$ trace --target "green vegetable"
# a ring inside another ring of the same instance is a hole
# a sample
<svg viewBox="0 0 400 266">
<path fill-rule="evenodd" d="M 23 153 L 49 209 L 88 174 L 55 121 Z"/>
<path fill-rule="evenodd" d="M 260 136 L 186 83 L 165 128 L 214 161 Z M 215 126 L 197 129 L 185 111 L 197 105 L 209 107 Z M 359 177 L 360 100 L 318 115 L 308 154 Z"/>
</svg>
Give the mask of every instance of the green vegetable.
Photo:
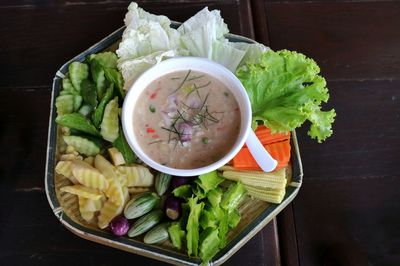
<svg viewBox="0 0 400 266">
<path fill-rule="evenodd" d="M 241 218 L 240 214 L 237 209 L 235 209 L 230 212 L 229 211 L 228 218 L 228 224 L 230 228 L 235 228 L 238 224 L 239 223 Z"/>
<path fill-rule="evenodd" d="M 78 62 L 74 62 L 69 65 L 69 77 L 72 84 L 76 91 L 80 92 L 81 90 L 81 82 L 89 77 L 89 70 L 88 65 Z"/>
<path fill-rule="evenodd" d="M 101 53 L 93 54 L 89 56 L 90 61 L 95 61 L 101 66 L 107 68 L 117 68 L 117 63 L 118 59 L 115 53 L 111 52 L 103 52 Z"/>
<path fill-rule="evenodd" d="M 118 105 L 118 98 L 116 97 L 108 103 L 105 108 L 103 118 L 100 126 L 101 130 L 101 134 L 105 140 L 112 142 L 116 140 L 118 138 L 119 134 Z"/>
<path fill-rule="evenodd" d="M 206 265 L 211 258 L 219 251 L 220 240 L 219 235 L 219 230 L 217 229 L 212 228 L 208 228 L 202 232 L 200 236 L 201 241 L 200 242 L 200 246 L 199 248 L 200 252 L 200 256 L 202 260 L 202 265 Z"/>
<path fill-rule="evenodd" d="M 91 123 L 88 119 L 85 118 L 82 114 L 76 113 L 70 113 L 72 114 L 67 114 L 59 116 L 56 119 L 56 123 L 62 126 L 66 127 L 90 134 L 96 136 L 100 136 L 100 134 L 97 130 Z"/>
<path fill-rule="evenodd" d="M 99 127 L 103 118 L 104 110 L 109 101 L 111 100 L 113 95 L 113 90 L 114 86 L 112 83 L 109 88 L 106 91 L 95 111 L 93 114 L 92 118 L 93 124 L 97 127 Z"/>
<path fill-rule="evenodd" d="M 208 144 L 209 143 L 209 139 L 207 137 L 203 137 L 205 138 L 202 138 L 202 143 L 204 144 Z"/>
<path fill-rule="evenodd" d="M 171 180 L 171 176 L 167 174 L 159 172 L 156 176 L 155 179 L 155 189 L 158 195 L 161 196 L 168 190 Z"/>
<path fill-rule="evenodd" d="M 215 228 L 217 227 L 218 223 L 218 221 L 215 216 L 213 210 L 208 210 L 205 208 L 204 208 L 200 216 L 199 223 L 203 230 L 210 227 Z"/>
<path fill-rule="evenodd" d="M 92 111 L 92 107 L 88 105 L 83 105 L 79 110 L 78 112 L 84 116 L 87 117 L 90 113 Z"/>
<path fill-rule="evenodd" d="M 80 95 L 74 95 L 74 111 L 77 111 L 80 107 L 82 103 L 83 99 Z"/>
<path fill-rule="evenodd" d="M 149 244 L 153 244 L 165 241 L 166 240 L 169 238 L 168 228 L 170 223 L 166 222 L 168 223 L 163 223 L 156 226 L 148 232 L 146 234 L 143 239 L 144 243 Z"/>
<path fill-rule="evenodd" d="M 74 97 L 75 96 L 67 94 L 69 95 L 61 95 L 56 98 L 55 107 L 56 105 L 58 115 L 62 115 L 67 114 L 73 112 L 74 108 Z"/>
<path fill-rule="evenodd" d="M 187 242 L 187 251 L 189 256 L 191 255 L 198 256 L 199 233 L 199 222 L 200 214 L 204 206 L 204 202 L 198 203 L 197 202 L 197 198 L 190 198 L 188 201 L 189 209 L 190 207 L 190 212 L 186 228 L 187 232 L 186 238 Z"/>
<path fill-rule="evenodd" d="M 118 59 L 114 52 L 102 52 L 104 53 L 93 54 L 89 56 L 91 71 L 94 82 L 95 80 L 97 90 L 98 98 L 102 99 L 107 86 L 106 74 L 107 69 L 113 69 L 112 71 L 116 70 L 117 66 L 117 61 Z M 111 76 L 107 77 L 110 82 L 115 83 L 114 80 L 115 72 Z M 119 82 L 123 82 L 117 78 L 116 80 Z"/>
<path fill-rule="evenodd" d="M 103 68 L 97 60 L 91 60 L 90 63 L 90 68 L 93 80 L 95 82 L 96 86 L 97 95 L 99 100 L 103 98 L 104 92 L 106 88 L 106 81 L 105 74 Z"/>
<path fill-rule="evenodd" d="M 92 109 L 95 109 L 98 103 L 97 100 L 97 93 L 95 85 L 90 81 L 87 79 L 86 79 L 81 82 L 81 94 L 83 98 L 84 103 L 92 107 Z"/>
<path fill-rule="evenodd" d="M 228 222 L 229 217 L 228 213 L 226 210 L 222 210 L 221 208 L 221 213 L 220 217 L 218 231 L 219 229 L 218 235 L 220 240 L 219 247 L 222 248 L 226 245 L 226 236 L 229 230 L 229 220 Z"/>
<path fill-rule="evenodd" d="M 126 205 L 124 211 L 124 216 L 128 219 L 132 219 L 140 217 L 149 212 L 157 206 L 158 206 L 160 202 L 160 198 L 157 194 L 149 192 L 145 192 L 145 193 L 140 194 L 131 199 Z"/>
<path fill-rule="evenodd" d="M 143 216 L 134 223 L 128 232 L 128 236 L 130 237 L 134 237 L 142 234 L 148 231 L 160 222 L 162 218 L 163 214 L 163 212 L 159 209 L 155 210 L 154 210 L 147 214 Z"/>
<path fill-rule="evenodd" d="M 64 92 L 68 92 L 67 93 L 76 95 L 76 94 L 80 95 L 79 94 L 74 88 L 69 78 L 68 77 L 64 77 L 62 80 L 62 87 Z"/>
<path fill-rule="evenodd" d="M 218 187 L 219 184 L 225 180 L 225 179 L 219 176 L 218 175 L 217 171 L 213 171 L 199 176 L 195 181 L 204 191 L 205 193 Z"/>
<path fill-rule="evenodd" d="M 218 207 L 221 201 L 222 195 L 223 194 L 221 189 L 219 188 L 215 188 L 217 189 L 212 190 L 207 193 L 207 198 L 210 203 L 213 207 Z"/>
<path fill-rule="evenodd" d="M 189 198 L 192 194 L 192 189 L 190 185 L 186 184 L 187 185 L 183 185 L 176 188 L 172 191 L 172 194 L 176 197 L 185 199 Z"/>
<path fill-rule="evenodd" d="M 82 154 L 84 154 L 88 156 L 93 156 L 99 153 L 100 152 L 100 148 L 93 142 L 85 138 L 78 136 L 64 136 L 63 138 L 66 144 L 71 146 L 75 148 L 75 150 Z"/>
<path fill-rule="evenodd" d="M 237 182 L 229 187 L 228 189 L 223 195 L 220 206 L 225 210 L 229 212 L 237 208 L 242 200 L 246 194 L 246 190 L 244 186 L 239 182 Z"/>
<path fill-rule="evenodd" d="M 184 239 L 186 235 L 185 231 L 181 229 L 180 225 L 178 222 L 174 222 L 170 227 L 169 225 L 168 231 L 170 239 L 174 247 L 178 248 L 176 249 L 181 249 L 183 240 Z"/>
<path fill-rule="evenodd" d="M 120 73 L 117 69 L 106 68 L 104 69 L 106 78 L 115 85 L 119 92 L 122 98 L 126 97 L 125 96 L 125 93 L 123 89 L 123 83 L 124 85 L 123 79 Z"/>
<path fill-rule="evenodd" d="M 118 151 L 122 154 L 127 165 L 134 163 L 136 160 L 136 156 L 131 149 L 127 142 L 123 133 L 123 131 L 121 127 L 120 129 L 118 138 L 113 142 L 113 146 L 118 149 Z"/>
<path fill-rule="evenodd" d="M 206 192 L 204 191 L 200 185 L 198 185 L 196 181 L 199 179 L 196 179 L 195 184 L 192 188 L 193 193 L 199 200 L 203 200 L 206 196 Z"/>
<path fill-rule="evenodd" d="M 156 112 L 156 108 L 152 105 L 150 105 L 149 108 L 150 112 L 155 113 Z"/>
<path fill-rule="evenodd" d="M 325 111 L 321 111 L 321 102 L 328 102 L 329 96 L 325 79 L 319 75 L 320 70 L 317 64 L 311 59 L 300 53 L 283 50 L 278 52 L 270 51 L 263 53 L 258 63 L 250 63 L 239 68 L 237 72 L 237 76 L 245 87 L 250 99 L 253 113 L 253 120 L 260 121 L 272 130 L 272 132 L 286 132 L 301 126 L 307 119 L 312 123 L 308 133 L 311 138 L 316 139 L 321 142 L 333 134 L 331 127 L 336 115 L 335 110 Z"/>
</svg>

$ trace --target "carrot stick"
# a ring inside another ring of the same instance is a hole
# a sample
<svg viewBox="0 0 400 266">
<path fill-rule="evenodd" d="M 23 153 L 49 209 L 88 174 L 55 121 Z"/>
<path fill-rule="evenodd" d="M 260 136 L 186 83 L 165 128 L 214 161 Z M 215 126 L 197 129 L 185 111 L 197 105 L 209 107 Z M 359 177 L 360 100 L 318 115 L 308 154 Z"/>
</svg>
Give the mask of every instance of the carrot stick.
<svg viewBox="0 0 400 266">
<path fill-rule="evenodd" d="M 271 144 L 263 145 L 266 149 L 275 160 L 277 160 L 278 164 L 275 170 L 277 170 L 287 166 L 290 159 L 290 142 L 288 139 L 283 141 L 277 142 Z M 256 162 L 252 156 L 248 148 L 244 146 L 239 152 L 233 159 L 233 167 L 242 170 L 261 170 L 261 169 Z"/>
<path fill-rule="evenodd" d="M 273 143 L 290 139 L 290 132 L 284 133 L 278 133 L 272 134 L 270 129 L 263 125 L 259 125 L 261 126 L 258 126 L 255 132 L 256 135 L 262 144 L 264 145 Z"/>
</svg>

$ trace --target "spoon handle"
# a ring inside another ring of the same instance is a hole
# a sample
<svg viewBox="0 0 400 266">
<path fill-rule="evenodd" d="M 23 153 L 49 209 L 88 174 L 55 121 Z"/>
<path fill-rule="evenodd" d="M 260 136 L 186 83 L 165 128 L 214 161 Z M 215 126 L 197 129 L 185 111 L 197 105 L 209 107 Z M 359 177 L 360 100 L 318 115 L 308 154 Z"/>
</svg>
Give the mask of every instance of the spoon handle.
<svg viewBox="0 0 400 266">
<path fill-rule="evenodd" d="M 246 140 L 246 144 L 249 149 L 250 152 L 257 163 L 264 172 L 269 172 L 273 171 L 276 167 L 277 165 L 277 161 L 271 157 L 271 156 L 268 152 L 263 146 L 257 137 L 252 129 L 251 128 L 248 136 Z"/>
</svg>

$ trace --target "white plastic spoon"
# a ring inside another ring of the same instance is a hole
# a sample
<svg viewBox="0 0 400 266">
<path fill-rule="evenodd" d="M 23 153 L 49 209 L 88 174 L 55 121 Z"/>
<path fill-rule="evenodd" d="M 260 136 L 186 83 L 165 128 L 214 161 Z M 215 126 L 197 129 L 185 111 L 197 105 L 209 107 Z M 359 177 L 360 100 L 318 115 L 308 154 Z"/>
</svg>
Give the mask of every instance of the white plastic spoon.
<svg viewBox="0 0 400 266">
<path fill-rule="evenodd" d="M 263 146 L 257 137 L 252 129 L 248 130 L 250 131 L 248 136 L 246 140 L 246 144 L 249 149 L 250 152 L 257 163 L 264 172 L 269 172 L 273 171 L 276 167 L 277 165 L 277 161 L 271 157 L 271 156 L 268 152 Z"/>
</svg>

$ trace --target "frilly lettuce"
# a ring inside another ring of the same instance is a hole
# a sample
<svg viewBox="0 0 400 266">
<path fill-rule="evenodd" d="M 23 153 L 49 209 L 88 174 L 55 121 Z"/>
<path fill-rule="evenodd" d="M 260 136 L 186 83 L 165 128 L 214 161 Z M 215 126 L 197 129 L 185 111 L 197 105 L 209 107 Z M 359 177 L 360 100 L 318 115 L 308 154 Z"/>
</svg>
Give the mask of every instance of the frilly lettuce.
<svg viewBox="0 0 400 266">
<path fill-rule="evenodd" d="M 329 96 L 325 79 L 319 75 L 320 70 L 317 64 L 311 59 L 300 53 L 284 50 L 275 52 L 271 51 L 263 53 L 259 62 L 252 63 L 248 63 L 238 69 L 237 75 L 245 87 L 251 101 L 253 114 L 253 120 L 261 121 L 270 128 L 274 132 L 283 132 L 288 131 L 300 126 L 307 120 L 311 121 L 311 126 L 308 132 L 309 136 L 316 139 L 321 142 L 332 135 L 331 125 L 333 122 L 336 114 L 334 110 L 326 111 L 321 111 L 321 102 L 328 102 Z"/>
</svg>

